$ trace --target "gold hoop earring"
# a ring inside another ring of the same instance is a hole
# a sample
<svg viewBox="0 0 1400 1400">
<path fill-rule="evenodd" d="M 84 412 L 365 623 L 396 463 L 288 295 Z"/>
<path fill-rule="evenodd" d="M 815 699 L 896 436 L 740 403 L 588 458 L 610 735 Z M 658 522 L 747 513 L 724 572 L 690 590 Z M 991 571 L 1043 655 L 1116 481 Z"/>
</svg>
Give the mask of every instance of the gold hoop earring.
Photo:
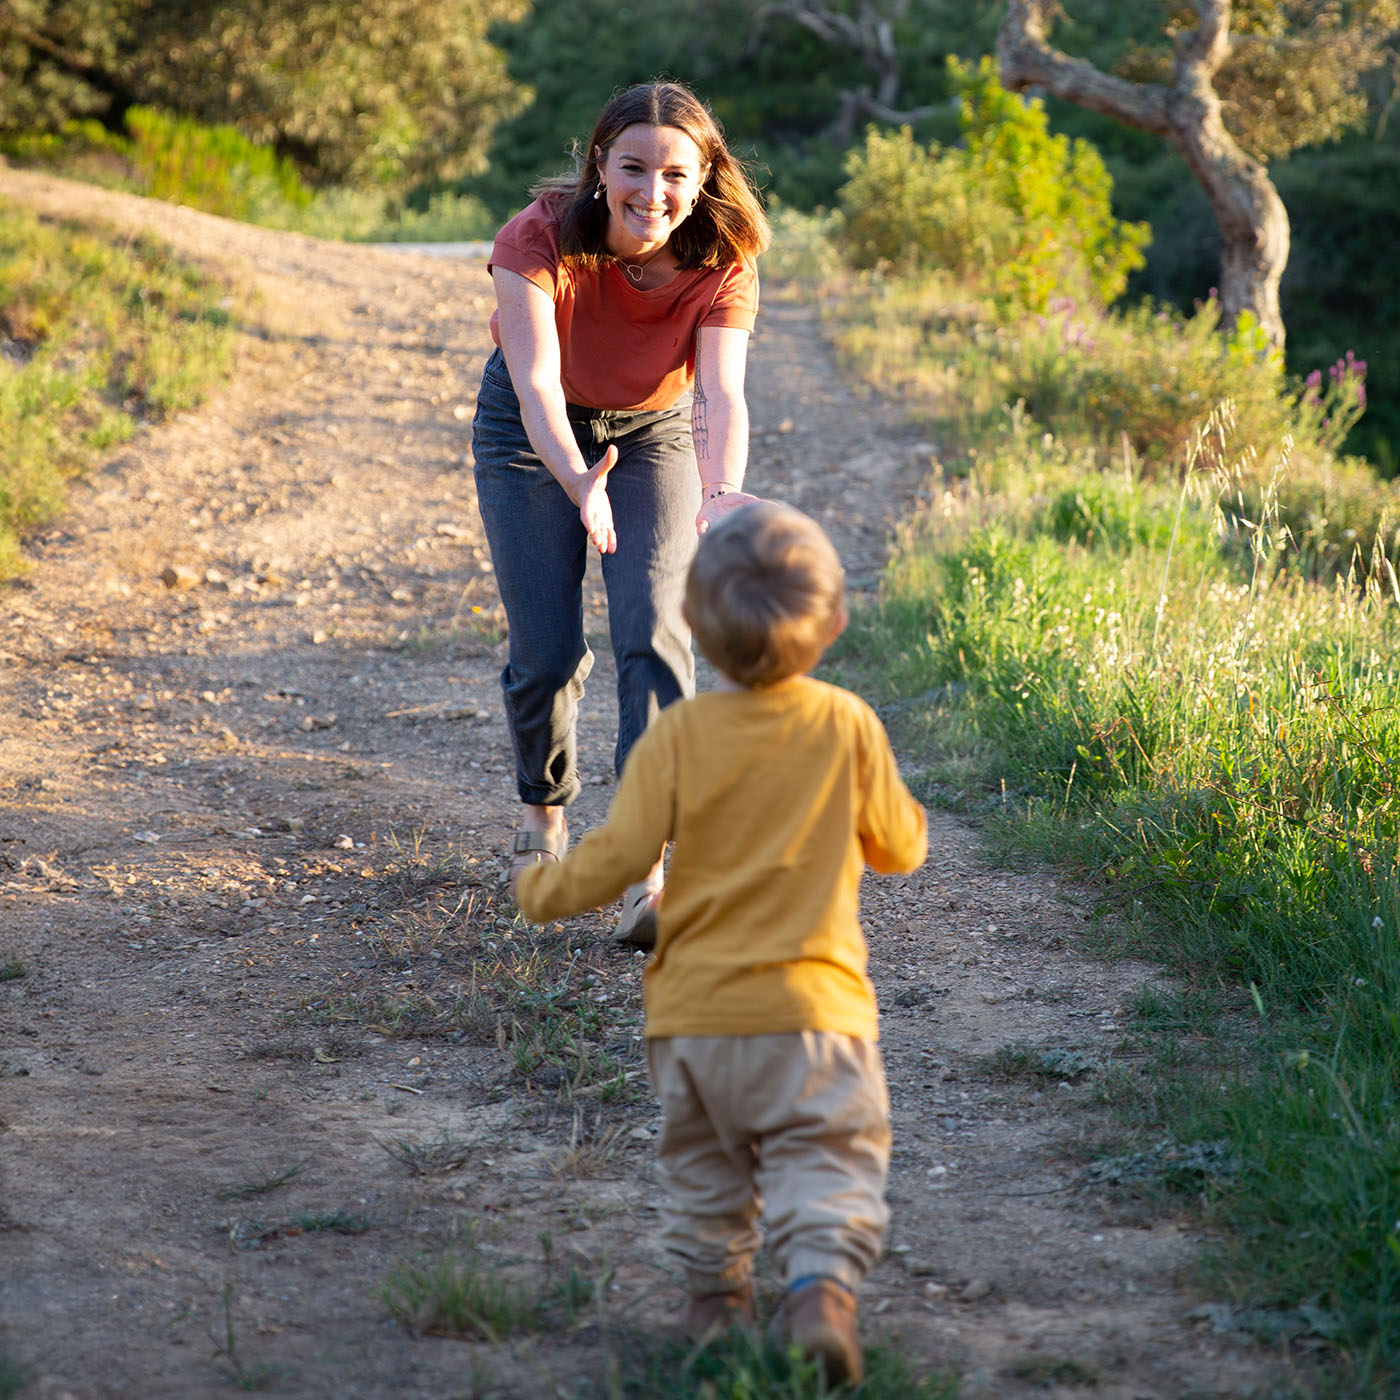
<svg viewBox="0 0 1400 1400">
<path fill-rule="evenodd" d="M 594 192 L 593 199 L 596 200 L 602 197 L 606 190 L 606 184 L 601 181 L 600 180 Z"/>
</svg>

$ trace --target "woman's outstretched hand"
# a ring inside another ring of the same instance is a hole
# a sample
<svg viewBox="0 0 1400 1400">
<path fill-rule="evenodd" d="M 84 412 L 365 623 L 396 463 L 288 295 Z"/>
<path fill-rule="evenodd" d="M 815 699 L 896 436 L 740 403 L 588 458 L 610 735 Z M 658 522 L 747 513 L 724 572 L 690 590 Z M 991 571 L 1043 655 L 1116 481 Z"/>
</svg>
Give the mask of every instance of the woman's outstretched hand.
<svg viewBox="0 0 1400 1400">
<path fill-rule="evenodd" d="M 601 553 L 616 552 L 617 539 L 612 510 L 606 487 L 607 476 L 618 461 L 618 449 L 614 445 L 609 447 L 598 463 L 583 475 L 575 479 L 573 497 L 590 540 Z"/>
<path fill-rule="evenodd" d="M 703 535 L 713 524 L 725 515 L 735 510 L 760 502 L 763 498 L 741 491 L 727 491 L 703 501 L 695 521 L 697 534 Z"/>
</svg>

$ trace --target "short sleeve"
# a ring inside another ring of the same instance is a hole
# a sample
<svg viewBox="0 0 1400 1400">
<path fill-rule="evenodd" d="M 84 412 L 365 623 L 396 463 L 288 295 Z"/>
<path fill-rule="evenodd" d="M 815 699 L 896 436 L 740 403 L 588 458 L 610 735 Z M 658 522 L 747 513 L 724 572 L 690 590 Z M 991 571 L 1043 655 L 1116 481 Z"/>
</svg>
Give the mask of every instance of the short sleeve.
<svg viewBox="0 0 1400 1400">
<path fill-rule="evenodd" d="M 698 323 L 698 327 L 734 328 L 752 331 L 755 325 L 759 298 L 759 285 L 756 265 L 751 259 L 745 258 L 726 270 L 708 310 Z"/>
<path fill-rule="evenodd" d="M 519 274 L 542 289 L 552 300 L 556 300 L 560 276 L 560 264 L 557 221 L 542 200 L 537 199 L 503 226 L 494 240 L 488 268 L 500 267 Z"/>
</svg>

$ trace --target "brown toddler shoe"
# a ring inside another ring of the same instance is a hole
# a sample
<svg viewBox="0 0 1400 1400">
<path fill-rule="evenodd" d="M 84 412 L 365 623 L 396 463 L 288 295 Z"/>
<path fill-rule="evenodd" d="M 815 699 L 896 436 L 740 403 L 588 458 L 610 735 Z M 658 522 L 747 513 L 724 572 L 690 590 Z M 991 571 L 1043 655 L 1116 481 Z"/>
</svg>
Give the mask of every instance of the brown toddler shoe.
<svg viewBox="0 0 1400 1400">
<path fill-rule="evenodd" d="M 685 1335 L 695 1341 L 728 1331 L 732 1326 L 751 1327 L 756 1323 L 756 1309 L 753 1285 L 750 1281 L 736 1290 L 691 1296 L 682 1317 L 681 1326 Z"/>
<path fill-rule="evenodd" d="M 863 1357 L 859 1338 L 857 1302 L 854 1293 L 833 1279 L 819 1278 L 802 1285 L 789 1294 L 786 1303 L 789 1333 L 792 1342 L 807 1356 L 821 1360 L 827 1385 L 834 1386 L 846 1381 L 859 1384 L 864 1374 Z"/>
</svg>

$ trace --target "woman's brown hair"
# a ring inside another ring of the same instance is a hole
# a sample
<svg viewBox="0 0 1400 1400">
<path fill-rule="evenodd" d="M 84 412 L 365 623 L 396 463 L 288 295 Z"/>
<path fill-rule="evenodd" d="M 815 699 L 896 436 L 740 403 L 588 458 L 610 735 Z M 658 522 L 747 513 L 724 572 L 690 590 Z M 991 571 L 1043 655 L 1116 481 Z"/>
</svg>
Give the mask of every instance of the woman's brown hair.
<svg viewBox="0 0 1400 1400">
<path fill-rule="evenodd" d="M 696 207 L 672 234 L 669 243 L 682 269 L 719 269 L 758 255 L 769 245 L 769 226 L 745 167 L 730 153 L 718 124 L 706 105 L 684 85 L 672 82 L 640 84 L 615 94 L 606 104 L 585 147 L 575 150 L 576 172 L 544 181 L 532 188 L 533 195 L 552 195 L 560 201 L 560 249 L 566 261 L 591 265 L 608 256 L 605 240 L 608 213 L 605 201 L 594 198 L 599 188 L 599 167 L 610 146 L 625 129 L 636 124 L 671 127 L 688 135 L 700 152 L 702 170 L 707 170 Z"/>
</svg>

